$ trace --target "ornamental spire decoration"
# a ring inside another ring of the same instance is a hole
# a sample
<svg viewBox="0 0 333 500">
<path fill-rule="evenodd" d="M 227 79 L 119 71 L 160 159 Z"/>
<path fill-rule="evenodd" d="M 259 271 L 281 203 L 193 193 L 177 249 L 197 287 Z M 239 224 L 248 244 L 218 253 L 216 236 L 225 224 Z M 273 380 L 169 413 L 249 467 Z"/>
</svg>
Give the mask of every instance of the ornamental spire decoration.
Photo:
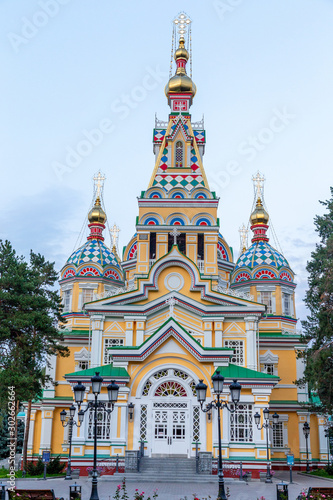
<svg viewBox="0 0 333 500">
<path fill-rule="evenodd" d="M 269 216 L 263 205 L 263 192 L 265 177 L 258 171 L 256 175 L 252 177 L 252 180 L 254 185 L 255 197 L 255 201 L 256 205 L 250 217 L 251 227 L 251 231 L 253 229 L 254 235 L 251 242 L 264 241 L 268 242 L 269 240 L 266 234 L 268 229 Z"/>
<path fill-rule="evenodd" d="M 241 253 L 244 253 L 246 250 L 248 246 L 248 230 L 245 225 L 244 223 L 239 229 L 240 237 L 240 241 Z"/>
</svg>

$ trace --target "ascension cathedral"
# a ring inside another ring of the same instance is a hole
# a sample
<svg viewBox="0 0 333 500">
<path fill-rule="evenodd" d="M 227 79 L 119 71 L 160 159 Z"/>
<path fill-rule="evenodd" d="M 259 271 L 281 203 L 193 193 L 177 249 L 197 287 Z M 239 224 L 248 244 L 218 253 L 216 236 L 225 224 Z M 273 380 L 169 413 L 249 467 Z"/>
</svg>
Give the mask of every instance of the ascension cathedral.
<svg viewBox="0 0 333 500">
<path fill-rule="evenodd" d="M 136 450 L 143 446 L 146 457 L 169 456 L 194 457 L 197 450 L 218 455 L 217 411 L 202 413 L 196 394 L 196 385 L 200 379 L 208 386 L 207 403 L 213 398 L 211 378 L 218 368 L 225 379 L 223 399 L 232 405 L 229 386 L 235 378 L 242 386 L 240 402 L 235 413 L 222 410 L 222 452 L 224 463 L 241 461 L 258 478 L 258 471 L 266 468 L 266 435 L 255 425 L 254 414 L 268 408 L 271 416 L 276 411 L 280 419 L 269 435 L 270 455 L 273 469 L 285 466 L 287 454 L 294 454 L 296 467 L 306 467 L 306 449 L 303 426 L 306 421 L 310 424 L 309 461 L 316 465 L 328 461 L 323 418 L 305 411 L 301 403 L 307 400 L 306 388 L 297 387 L 294 382 L 302 376 L 302 360 L 297 359 L 297 353 L 302 347 L 296 327 L 294 274 L 286 258 L 269 243 L 269 217 L 263 199 L 263 178 L 259 173 L 254 176 L 255 188 L 254 208 L 250 218 L 251 244 L 247 245 L 244 237 L 240 256 L 236 261 L 223 233 L 218 216 L 219 198 L 210 190 L 203 164 L 206 141 L 204 122 L 192 122 L 190 111 L 197 90 L 187 65 L 190 56 L 190 20 L 182 13 L 174 23 L 174 48 L 175 72 L 166 84 L 165 92 L 170 110 L 167 122 L 156 119 L 153 134 L 154 161 L 149 186 L 140 186 L 135 232 L 122 253 L 117 250 L 116 237 L 111 249 L 105 244 L 104 235 L 107 216 L 103 203 L 103 175 L 96 175 L 95 200 L 86 220 L 89 231 L 87 241 L 69 256 L 61 271 L 60 285 L 65 317 L 65 344 L 71 349 L 69 358 L 53 357 L 47 372 L 56 383 L 47 385 L 40 400 L 33 402 L 28 445 L 28 460 L 34 460 L 46 449 L 66 462 L 69 450 L 68 427 L 62 427 L 59 413 L 73 405 L 73 388 L 80 380 L 86 388 L 82 409 L 92 400 L 91 377 L 98 371 L 103 378 L 101 400 L 107 402 L 106 386 L 113 380 L 120 386 L 118 400 L 111 415 L 104 412 L 98 415 L 98 462 Z M 81 428 L 74 427 L 72 442 L 72 466 L 80 468 L 83 475 L 92 464 L 93 448 L 93 416 L 89 409 Z"/>
</svg>

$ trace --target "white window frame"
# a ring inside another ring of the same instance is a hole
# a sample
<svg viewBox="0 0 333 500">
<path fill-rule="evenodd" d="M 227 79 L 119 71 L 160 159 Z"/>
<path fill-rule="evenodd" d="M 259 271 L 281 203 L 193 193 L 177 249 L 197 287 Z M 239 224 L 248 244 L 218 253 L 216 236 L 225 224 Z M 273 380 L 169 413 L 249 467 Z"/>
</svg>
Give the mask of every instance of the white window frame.
<svg viewBox="0 0 333 500">
<path fill-rule="evenodd" d="M 110 441 L 111 437 L 111 413 L 108 413 L 102 409 L 97 409 L 97 439 L 104 441 Z M 90 408 L 88 411 L 87 438 L 91 442 L 94 438 L 93 432 L 94 428 L 94 408 Z M 111 409 L 111 403 L 105 402 L 107 409 Z"/>
<path fill-rule="evenodd" d="M 243 339 L 225 338 L 223 342 L 224 346 L 224 347 L 233 349 L 234 350 L 234 354 L 232 358 L 231 357 L 230 362 L 238 365 L 239 366 L 245 366 L 245 344 Z M 233 348 L 232 343 L 239 343 L 239 345 L 234 347 Z M 235 357 L 235 361 L 233 360 Z M 230 343 L 231 345 L 228 344 Z"/>
<path fill-rule="evenodd" d="M 71 312 L 72 312 L 72 310 L 73 286 L 75 285 L 71 284 L 65 284 L 61 286 L 62 298 L 62 303 L 64 307 L 63 311 L 64 313 Z M 69 296 L 69 303 L 68 310 L 66 309 L 65 300 L 65 294 Z"/>
<path fill-rule="evenodd" d="M 293 290 L 288 287 L 282 286 L 281 287 L 281 296 L 282 310 L 282 314 L 288 316 L 293 317 L 295 316 L 294 312 L 293 295 Z M 285 301 L 284 301 L 286 296 L 289 296 L 289 315 L 285 308 Z"/>
<path fill-rule="evenodd" d="M 75 371 L 79 371 L 86 368 L 82 368 L 81 365 L 83 363 L 87 363 L 87 368 L 89 368 L 89 356 L 88 351 L 86 348 L 82 348 L 79 352 L 75 352 L 74 354 L 75 366 Z"/>
<path fill-rule="evenodd" d="M 81 311 L 83 307 L 84 304 L 83 299 L 83 291 L 86 290 L 92 290 L 93 292 L 93 299 L 91 300 L 95 300 L 96 294 L 97 294 L 98 284 L 88 283 L 80 283 L 79 288 L 79 289 L 78 310 Z"/>
<path fill-rule="evenodd" d="M 120 337 L 106 337 L 108 338 L 104 338 L 103 347 L 103 365 L 110 364 L 112 360 L 113 359 L 110 359 L 112 355 L 111 354 L 109 348 L 113 346 L 124 346 L 125 342 L 125 339 Z"/>
<path fill-rule="evenodd" d="M 239 403 L 235 412 L 229 414 L 229 438 L 230 442 L 240 443 L 253 442 L 253 437 L 254 419 L 253 421 L 254 405 L 251 403 Z M 234 410 L 234 405 L 232 404 L 229 406 Z M 241 417 L 243 421 L 241 423 Z"/>
<path fill-rule="evenodd" d="M 283 446 L 275 447 L 274 448 L 273 441 L 273 428 L 270 428 L 269 431 L 270 435 L 269 436 L 271 444 L 271 448 L 272 452 L 280 452 L 282 451 L 286 453 L 284 454 L 288 454 L 290 449 L 288 445 L 288 424 L 289 416 L 284 414 L 279 414 L 279 419 L 278 423 L 283 425 L 282 426 L 282 432 Z M 270 417 L 270 422 L 273 426 L 273 422 L 271 414 Z"/>
<path fill-rule="evenodd" d="M 271 306 L 267 305 L 267 314 L 276 314 L 276 287 L 273 285 L 266 284 L 264 285 L 258 285 L 257 287 L 258 301 L 259 302 L 266 305 L 266 303 L 262 301 L 262 293 L 270 293 L 271 302 Z"/>
<path fill-rule="evenodd" d="M 273 365 L 273 372 L 272 374 L 276 376 L 278 375 L 278 366 L 279 356 L 274 354 L 269 350 L 264 353 L 264 354 L 259 356 L 260 367 L 260 371 L 263 373 L 268 373 L 265 369 L 265 365 Z"/>
</svg>

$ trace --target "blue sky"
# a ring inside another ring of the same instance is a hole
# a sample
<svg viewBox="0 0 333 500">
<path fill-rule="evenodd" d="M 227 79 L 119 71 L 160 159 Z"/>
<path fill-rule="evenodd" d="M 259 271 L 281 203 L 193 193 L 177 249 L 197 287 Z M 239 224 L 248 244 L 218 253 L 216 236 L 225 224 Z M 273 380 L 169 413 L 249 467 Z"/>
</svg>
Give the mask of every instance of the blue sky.
<svg viewBox="0 0 333 500">
<path fill-rule="evenodd" d="M 92 177 L 100 168 L 106 175 L 104 199 L 110 225 L 116 222 L 121 228 L 120 247 L 126 244 L 134 232 L 137 212 L 137 196 L 147 187 L 154 164 L 152 137 L 155 111 L 159 119 L 166 120 L 169 110 L 163 89 L 168 79 L 170 60 L 172 19 L 183 9 L 192 18 L 193 56 L 193 77 L 198 89 L 191 111 L 194 120 L 200 119 L 204 113 L 207 142 L 204 164 L 211 187 L 220 197 L 219 215 L 222 233 L 237 255 L 239 250 L 239 226 L 248 220 L 253 200 L 252 175 L 259 169 L 266 177 L 265 200 L 281 248 L 297 275 L 297 314 L 303 319 L 306 313 L 302 300 L 306 286 L 305 266 L 316 241 L 312 218 L 323 210 L 317 200 L 329 198 L 329 187 L 332 183 L 333 73 L 333 0 L 270 0 L 170 1 L 166 3 L 99 0 L 0 0 L 0 51 L 3 73 L 0 83 L 1 126 L 0 238 L 10 240 L 19 253 L 27 254 L 31 248 L 42 253 L 60 269 L 75 247 L 92 200 Z M 88 136 L 96 143 L 68 166 L 66 158 Z M 66 171 L 59 173 L 59 164 L 66 165 Z"/>
</svg>

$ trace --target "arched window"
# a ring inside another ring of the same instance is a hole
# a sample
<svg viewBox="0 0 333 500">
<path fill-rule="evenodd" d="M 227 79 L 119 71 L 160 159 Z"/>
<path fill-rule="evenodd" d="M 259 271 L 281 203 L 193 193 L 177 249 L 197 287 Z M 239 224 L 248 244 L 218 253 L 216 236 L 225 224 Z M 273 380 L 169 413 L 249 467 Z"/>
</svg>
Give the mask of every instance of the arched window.
<svg viewBox="0 0 333 500">
<path fill-rule="evenodd" d="M 183 149 L 184 147 L 183 142 L 179 141 L 176 142 L 175 159 L 176 167 L 183 167 Z"/>
</svg>

